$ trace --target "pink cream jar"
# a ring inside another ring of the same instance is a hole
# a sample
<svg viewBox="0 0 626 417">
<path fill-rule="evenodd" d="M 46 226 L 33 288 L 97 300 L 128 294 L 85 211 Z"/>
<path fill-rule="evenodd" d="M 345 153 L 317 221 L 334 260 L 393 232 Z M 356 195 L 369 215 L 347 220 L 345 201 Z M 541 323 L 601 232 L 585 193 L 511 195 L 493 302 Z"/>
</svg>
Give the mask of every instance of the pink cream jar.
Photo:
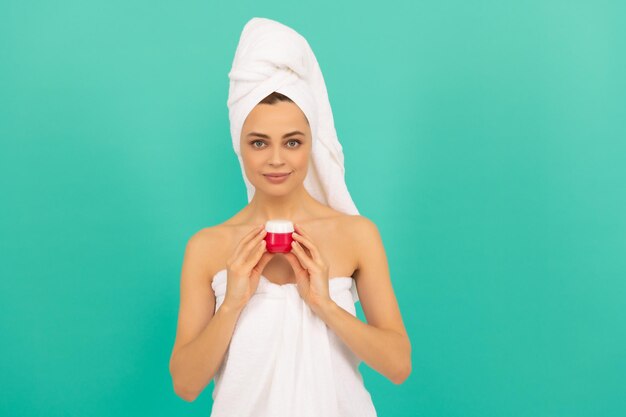
<svg viewBox="0 0 626 417">
<path fill-rule="evenodd" d="M 292 234 L 294 230 L 293 224 L 290 220 L 277 219 L 273 220 L 268 220 L 265 224 L 265 229 L 267 233 L 264 239 L 266 242 L 266 247 L 269 253 L 286 253 L 291 251 L 291 244 L 293 240 Z"/>
</svg>

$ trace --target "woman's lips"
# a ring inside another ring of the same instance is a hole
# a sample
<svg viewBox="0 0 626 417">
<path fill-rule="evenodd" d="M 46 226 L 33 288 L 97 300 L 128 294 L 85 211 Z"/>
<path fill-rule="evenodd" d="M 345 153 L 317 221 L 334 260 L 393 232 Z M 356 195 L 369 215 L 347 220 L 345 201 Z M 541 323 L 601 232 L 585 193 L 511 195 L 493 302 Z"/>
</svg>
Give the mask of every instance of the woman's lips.
<svg viewBox="0 0 626 417">
<path fill-rule="evenodd" d="M 265 175 L 264 173 L 264 177 L 268 179 L 268 181 L 269 181 L 276 184 L 284 182 L 289 176 L 292 173 L 290 173 L 283 175 L 279 176 L 275 176 Z"/>
</svg>

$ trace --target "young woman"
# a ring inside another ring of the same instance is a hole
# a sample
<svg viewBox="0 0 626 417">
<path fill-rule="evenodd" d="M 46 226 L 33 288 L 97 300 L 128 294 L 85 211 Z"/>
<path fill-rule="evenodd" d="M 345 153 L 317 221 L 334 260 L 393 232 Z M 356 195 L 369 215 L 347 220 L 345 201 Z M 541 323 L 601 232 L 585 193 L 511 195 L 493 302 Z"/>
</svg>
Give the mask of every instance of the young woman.
<svg viewBox="0 0 626 417">
<path fill-rule="evenodd" d="M 402 383 L 411 372 L 411 346 L 391 283 L 385 250 L 377 227 L 366 217 L 341 211 L 313 197 L 307 184 L 315 157 L 312 151 L 320 128 L 312 125 L 309 115 L 288 96 L 274 91 L 246 111 L 236 139 L 245 179 L 253 191 L 246 206 L 224 223 L 200 230 L 188 240 L 182 267 L 180 305 L 177 333 L 170 361 L 170 368 L 175 392 L 184 400 L 193 401 L 214 378 L 212 416 L 338 416 L 377 416 L 371 397 L 364 385 L 358 366 L 361 360 L 396 384 Z M 295 224 L 294 243 L 290 253 L 269 253 L 265 247 L 263 224 L 270 219 L 289 219 Z M 356 318 L 354 302 L 361 301 L 367 324 Z M 267 23 L 267 19 L 254 18 L 251 22 Z"/>
</svg>

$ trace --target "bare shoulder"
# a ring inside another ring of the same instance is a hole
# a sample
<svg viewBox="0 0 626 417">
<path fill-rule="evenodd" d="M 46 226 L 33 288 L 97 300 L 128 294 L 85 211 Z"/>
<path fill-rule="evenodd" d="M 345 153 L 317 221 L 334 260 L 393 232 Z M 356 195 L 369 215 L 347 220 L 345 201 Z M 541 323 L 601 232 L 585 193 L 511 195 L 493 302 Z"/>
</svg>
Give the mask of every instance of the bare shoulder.
<svg viewBox="0 0 626 417">
<path fill-rule="evenodd" d="M 355 248 L 363 249 L 365 243 L 372 243 L 370 242 L 381 240 L 380 233 L 376 224 L 370 219 L 362 215 L 347 215 L 344 221 L 345 226 L 349 234 L 353 239 L 353 243 Z M 359 253 L 359 258 L 362 258 L 363 254 Z"/>
<path fill-rule="evenodd" d="M 370 219 L 362 215 L 358 214 L 359 215 L 346 215 L 344 220 L 352 229 L 352 231 L 357 232 L 361 231 L 366 233 L 369 232 L 377 231 L 377 227 L 375 223 Z"/>
<path fill-rule="evenodd" d="M 188 241 L 197 244 L 208 244 L 216 241 L 224 237 L 224 226 L 220 224 L 216 225 L 203 228 L 191 235 Z"/>
<path fill-rule="evenodd" d="M 220 267 L 220 260 L 222 256 L 221 252 L 225 246 L 224 242 L 228 240 L 229 236 L 223 225 L 217 225 L 206 227 L 196 232 L 189 237 L 186 250 L 197 262 L 203 264 L 203 269 L 207 272 L 209 280 L 215 274 Z"/>
<path fill-rule="evenodd" d="M 376 255 L 380 255 L 384 250 L 378 229 L 375 223 L 370 219 L 362 215 L 345 215 L 337 217 L 338 224 L 337 229 L 341 235 L 347 237 L 347 242 L 343 245 L 350 248 L 350 255 L 353 259 L 355 272 L 353 276 L 355 280 L 359 280 L 359 272 L 363 266 L 363 260 Z"/>
<path fill-rule="evenodd" d="M 349 220 L 349 231 L 357 265 L 354 277 L 358 281 L 365 281 L 367 276 L 376 276 L 380 277 L 389 276 L 388 262 L 386 252 L 378 226 L 370 219 L 361 215 L 352 215 Z"/>
<path fill-rule="evenodd" d="M 219 225 L 214 226 L 206 227 L 192 234 L 189 238 L 187 244 L 188 246 L 199 247 L 205 247 L 209 246 L 219 240 L 219 236 L 221 231 Z"/>
</svg>

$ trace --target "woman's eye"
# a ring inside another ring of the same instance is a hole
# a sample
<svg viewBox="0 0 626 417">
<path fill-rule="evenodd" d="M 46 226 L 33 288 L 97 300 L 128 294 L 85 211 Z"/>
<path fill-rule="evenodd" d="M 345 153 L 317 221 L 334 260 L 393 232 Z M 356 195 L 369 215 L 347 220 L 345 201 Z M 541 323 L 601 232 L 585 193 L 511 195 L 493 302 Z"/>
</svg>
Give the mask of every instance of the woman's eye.
<svg viewBox="0 0 626 417">
<path fill-rule="evenodd" d="M 302 144 L 300 140 L 297 140 L 293 139 L 295 140 L 290 140 L 286 143 L 296 143 L 297 145 L 292 146 L 288 145 L 289 148 L 295 148 Z M 250 142 L 250 144 L 255 148 L 260 149 L 263 147 L 254 145 L 257 143 L 263 144 L 265 143 L 261 140 L 255 140 Z"/>
</svg>

